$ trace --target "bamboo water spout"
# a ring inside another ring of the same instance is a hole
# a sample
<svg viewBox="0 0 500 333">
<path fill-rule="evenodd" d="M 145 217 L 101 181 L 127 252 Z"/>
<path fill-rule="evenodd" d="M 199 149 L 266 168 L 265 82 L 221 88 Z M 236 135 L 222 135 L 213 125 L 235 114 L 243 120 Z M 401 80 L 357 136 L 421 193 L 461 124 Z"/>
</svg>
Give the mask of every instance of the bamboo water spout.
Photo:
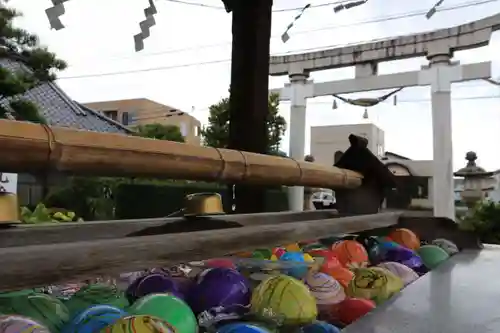
<svg viewBox="0 0 500 333">
<path fill-rule="evenodd" d="M 260 184 L 265 185 L 316 186 L 335 188 L 355 188 L 361 185 L 362 175 L 349 170 L 299 161 L 289 158 L 265 155 L 232 150 L 197 146 L 174 142 L 141 138 L 132 136 L 84 131 L 14 121 L 0 120 L 0 145 L 2 153 L 0 168 L 3 172 L 21 172 L 36 173 L 54 170 L 76 174 L 98 176 L 122 176 L 147 177 Z"/>
</svg>

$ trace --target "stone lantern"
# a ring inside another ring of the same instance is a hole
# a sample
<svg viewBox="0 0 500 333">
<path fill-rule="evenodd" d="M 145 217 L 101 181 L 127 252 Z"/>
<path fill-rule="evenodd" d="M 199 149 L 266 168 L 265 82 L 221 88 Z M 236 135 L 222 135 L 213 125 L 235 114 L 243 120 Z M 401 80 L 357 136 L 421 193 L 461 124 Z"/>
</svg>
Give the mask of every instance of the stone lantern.
<svg viewBox="0 0 500 333">
<path fill-rule="evenodd" d="M 468 208 L 472 208 L 476 203 L 486 198 L 488 192 L 494 188 L 494 183 L 493 172 L 488 172 L 476 165 L 477 156 L 475 152 L 469 152 L 466 154 L 467 166 L 454 173 L 454 176 L 464 178 L 464 182 L 463 189 L 461 193 L 461 198 Z"/>
</svg>

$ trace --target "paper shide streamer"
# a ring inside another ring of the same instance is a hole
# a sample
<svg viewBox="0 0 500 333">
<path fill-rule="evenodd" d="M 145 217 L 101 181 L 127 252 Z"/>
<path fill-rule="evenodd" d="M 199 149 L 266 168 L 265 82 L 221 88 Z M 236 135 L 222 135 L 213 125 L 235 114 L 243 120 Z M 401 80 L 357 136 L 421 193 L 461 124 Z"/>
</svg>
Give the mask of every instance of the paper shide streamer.
<svg viewBox="0 0 500 333">
<path fill-rule="evenodd" d="M 439 6 L 441 6 L 444 1 L 445 0 L 439 0 L 426 14 L 426 18 L 429 19 L 437 12 Z"/>
<path fill-rule="evenodd" d="M 144 40 L 150 36 L 150 29 L 156 24 L 155 20 L 154 15 L 157 14 L 157 10 L 154 4 L 153 0 L 149 0 L 149 7 L 145 8 L 144 12 L 146 19 L 140 22 L 139 24 L 141 32 L 138 34 L 134 35 L 135 52 L 138 52 L 144 49 Z"/>
<path fill-rule="evenodd" d="M 145 19 L 139 23 L 140 29 L 142 31 L 134 36 L 134 40 L 135 48 L 136 52 L 140 51 L 144 49 L 144 40 L 150 36 L 150 29 L 156 24 L 155 20 L 154 15 L 157 14 L 157 10 L 154 4 L 153 0 L 149 0 L 149 6 L 144 9 Z M 58 30 L 65 28 L 63 24 L 60 19 L 61 16 L 65 14 L 65 10 L 64 3 L 70 0 L 51 0 L 53 6 L 45 10 L 48 19 L 51 27 L 51 29 Z"/>
<path fill-rule="evenodd" d="M 65 27 L 62 23 L 60 19 L 61 16 L 65 14 L 65 11 L 64 2 L 67 2 L 69 0 L 51 0 L 53 7 L 51 7 L 45 10 L 48 19 L 51 27 L 51 29 L 57 30 L 61 30 Z"/>
<path fill-rule="evenodd" d="M 333 8 L 335 14 L 341 11 L 350 9 L 364 4 L 369 0 L 359 0 L 361 1 L 356 1 L 345 3 L 338 5 Z"/>
<path fill-rule="evenodd" d="M 284 33 L 282 34 L 281 39 L 283 43 L 286 43 L 290 38 L 289 34 L 288 33 L 290 30 L 294 25 L 296 21 L 300 19 L 303 14 L 307 9 L 311 7 L 311 4 L 308 4 L 302 8 L 298 14 L 299 15 L 296 15 L 292 22 L 288 25 Z"/>
<path fill-rule="evenodd" d="M 295 17 L 292 22 L 288 25 L 285 31 L 282 35 L 281 38 L 283 43 L 286 43 L 290 38 L 289 34 L 288 33 L 294 25 L 301 17 L 307 9 L 311 7 L 311 4 L 309 3 L 301 9 L 299 13 Z M 338 5 L 333 8 L 334 13 L 336 13 L 356 7 L 364 4 L 368 2 L 368 0 L 359 0 L 357 1 L 352 1 L 343 3 Z"/>
</svg>

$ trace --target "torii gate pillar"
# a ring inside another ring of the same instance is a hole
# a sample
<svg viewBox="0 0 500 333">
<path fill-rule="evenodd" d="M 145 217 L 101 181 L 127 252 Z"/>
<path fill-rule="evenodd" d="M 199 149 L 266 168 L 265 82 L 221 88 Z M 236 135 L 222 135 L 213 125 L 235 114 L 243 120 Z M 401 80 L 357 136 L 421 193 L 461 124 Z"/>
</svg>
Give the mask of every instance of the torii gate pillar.
<svg viewBox="0 0 500 333">
<path fill-rule="evenodd" d="M 291 102 L 289 128 L 290 137 L 289 142 L 289 155 L 296 160 L 303 160 L 305 155 L 306 114 L 307 97 L 312 96 L 312 82 L 307 81 L 308 74 L 302 73 L 296 73 L 298 74 L 289 73 L 290 83 L 290 92 Z M 289 187 L 288 192 L 289 210 L 294 211 L 302 211 L 304 208 L 304 187 Z"/>
<path fill-rule="evenodd" d="M 452 126 L 451 105 L 451 83 L 462 80 L 462 66 L 452 66 L 450 59 L 452 55 L 449 49 L 446 52 L 428 55 L 430 65 L 423 69 L 419 76 L 419 84 L 430 84 L 431 90 L 432 123 L 433 133 L 433 212 L 435 217 L 446 217 L 454 220 L 456 216 L 455 211 L 454 195 L 453 166 Z"/>
</svg>

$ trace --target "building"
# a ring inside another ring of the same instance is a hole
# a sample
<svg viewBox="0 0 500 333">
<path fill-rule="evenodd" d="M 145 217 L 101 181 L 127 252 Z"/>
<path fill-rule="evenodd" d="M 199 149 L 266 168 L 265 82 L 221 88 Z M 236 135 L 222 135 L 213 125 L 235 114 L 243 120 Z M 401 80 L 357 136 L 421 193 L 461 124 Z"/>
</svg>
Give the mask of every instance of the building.
<svg viewBox="0 0 500 333">
<path fill-rule="evenodd" d="M 155 102 L 144 98 L 134 99 L 108 101 L 103 101 L 90 103 L 86 103 L 85 106 L 98 111 L 115 121 L 119 122 L 125 126 L 131 127 L 139 125 L 157 123 L 165 125 L 175 125 L 179 128 L 187 143 L 197 145 L 201 145 L 201 134 L 200 136 L 201 123 L 194 117 L 173 107 Z"/>
<path fill-rule="evenodd" d="M 46 120 L 49 125 L 54 126 L 75 128 L 75 129 L 109 133 L 128 134 L 132 134 L 131 130 L 121 124 L 106 117 L 100 113 L 82 105 L 72 100 L 59 86 L 52 82 L 45 82 L 29 90 L 20 97 L 31 102 L 37 106 L 40 113 Z M 42 200 L 45 191 L 47 187 L 41 184 L 41 178 L 28 174 L 19 174 L 17 177 L 17 188 L 19 204 L 24 205 L 36 204 Z M 23 71 L 28 72 L 31 70 L 19 61 L 8 58 L 0 58 L 0 67 L 12 71 Z M 45 185 L 49 185 L 64 181 L 64 177 L 58 174 L 54 174 L 45 179 Z M 4 99 L 0 99 L 0 105 L 8 108 L 8 101 Z"/>
<path fill-rule="evenodd" d="M 383 130 L 373 124 L 353 124 L 351 125 L 344 125 L 311 127 L 311 154 L 317 162 L 326 165 L 333 165 L 342 152 L 344 152 L 350 145 L 348 139 L 349 135 L 353 134 L 364 137 L 368 140 L 368 148 L 386 164 L 390 171 L 396 176 L 397 186 L 397 190 L 387 194 L 386 208 L 406 208 L 409 206 L 417 206 L 426 208 L 430 208 L 432 204 L 432 161 L 428 160 L 411 160 L 410 158 L 394 153 L 385 151 L 385 143 Z"/>
<path fill-rule="evenodd" d="M 500 203 L 500 169 L 495 171 L 494 172 L 493 176 L 495 180 L 495 184 L 493 188 L 493 190 L 488 193 L 488 198 L 489 196 L 490 200 Z"/>
<path fill-rule="evenodd" d="M 333 165 L 336 160 L 334 155 L 344 151 L 349 147 L 348 135 L 354 134 L 368 139 L 368 148 L 377 156 L 383 156 L 384 152 L 384 132 L 379 128 L 373 124 L 353 124 L 349 125 L 319 126 L 311 127 L 311 144 L 310 149 L 311 155 L 315 157 L 316 162 L 326 165 Z"/>
<path fill-rule="evenodd" d="M 433 186 L 432 175 L 432 160 L 411 160 L 410 158 L 391 152 L 385 152 L 381 159 L 388 168 L 396 176 L 396 181 L 398 185 L 398 191 L 388 196 L 386 206 L 392 208 L 405 208 L 409 206 L 424 208 L 432 208 L 432 190 Z"/>
</svg>

